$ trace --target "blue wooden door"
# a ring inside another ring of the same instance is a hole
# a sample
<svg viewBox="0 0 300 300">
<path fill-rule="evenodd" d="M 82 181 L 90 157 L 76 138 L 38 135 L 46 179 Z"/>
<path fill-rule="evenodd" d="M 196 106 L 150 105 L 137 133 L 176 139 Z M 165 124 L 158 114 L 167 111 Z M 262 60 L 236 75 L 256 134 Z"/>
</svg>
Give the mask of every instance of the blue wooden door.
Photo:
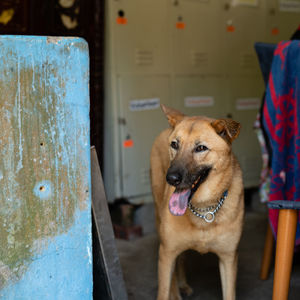
<svg viewBox="0 0 300 300">
<path fill-rule="evenodd" d="M 0 36 L 0 299 L 28 299 L 32 300 L 61 299 L 92 299 L 92 267 L 90 199 L 91 195 L 89 125 L 89 66 L 88 47 L 84 40 L 77 38 L 67 38 L 20 36 Z"/>
</svg>

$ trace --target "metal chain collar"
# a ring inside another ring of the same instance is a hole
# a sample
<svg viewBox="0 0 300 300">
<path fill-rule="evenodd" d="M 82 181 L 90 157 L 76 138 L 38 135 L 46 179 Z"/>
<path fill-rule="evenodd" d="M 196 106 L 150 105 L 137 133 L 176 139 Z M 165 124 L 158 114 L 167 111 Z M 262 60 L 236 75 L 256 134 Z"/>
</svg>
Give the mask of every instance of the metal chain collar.
<svg viewBox="0 0 300 300">
<path fill-rule="evenodd" d="M 192 205 L 190 201 L 188 204 L 188 207 L 193 214 L 198 217 L 203 219 L 208 223 L 210 223 L 214 221 L 215 217 L 215 215 L 221 207 L 226 198 L 228 194 L 228 193 L 227 189 L 223 194 L 220 200 L 219 200 L 218 204 L 204 208 L 198 208 Z M 205 214 L 201 214 L 198 212 L 205 212 Z M 214 209 L 213 211 L 211 210 Z"/>
</svg>

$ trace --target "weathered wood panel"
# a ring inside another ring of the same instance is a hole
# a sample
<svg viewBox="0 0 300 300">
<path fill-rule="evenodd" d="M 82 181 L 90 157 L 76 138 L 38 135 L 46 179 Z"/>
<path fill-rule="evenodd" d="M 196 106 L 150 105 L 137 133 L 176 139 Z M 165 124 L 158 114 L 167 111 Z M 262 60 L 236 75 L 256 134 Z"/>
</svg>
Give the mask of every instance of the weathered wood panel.
<svg viewBox="0 0 300 300">
<path fill-rule="evenodd" d="M 96 150 L 93 146 L 91 152 L 91 164 L 92 186 L 92 209 L 96 230 L 96 237 L 93 250 L 98 250 L 98 252 L 95 256 L 96 260 L 95 267 L 99 272 L 103 281 L 94 288 L 94 296 L 97 299 L 124 300 L 128 299 L 124 280 L 115 240 L 112 224 L 109 211 L 102 178 Z"/>
<path fill-rule="evenodd" d="M 77 38 L 59 38 L 12 36 L 1 36 L 0 41 L 0 262 L 0 298 L 9 299 L 92 299 L 92 276 L 90 198 L 91 183 L 90 174 L 89 115 L 89 65 L 87 42 Z"/>
</svg>

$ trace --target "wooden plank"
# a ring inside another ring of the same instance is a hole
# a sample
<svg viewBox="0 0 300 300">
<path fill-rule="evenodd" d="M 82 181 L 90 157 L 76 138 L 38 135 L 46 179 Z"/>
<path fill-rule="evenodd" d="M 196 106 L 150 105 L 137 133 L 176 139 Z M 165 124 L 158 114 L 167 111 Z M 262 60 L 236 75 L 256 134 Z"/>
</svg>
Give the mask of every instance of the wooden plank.
<svg viewBox="0 0 300 300">
<path fill-rule="evenodd" d="M 98 255 L 99 257 L 99 265 L 98 267 L 102 269 L 103 279 L 102 286 L 98 287 L 102 293 L 107 293 L 106 297 L 101 299 L 123 300 L 127 300 L 127 295 L 124 281 L 114 236 L 110 215 L 108 207 L 103 182 L 95 148 L 93 147 L 91 150 L 92 190 L 92 205 L 93 215 L 95 222 L 95 226 L 97 231 L 99 251 Z"/>
<path fill-rule="evenodd" d="M 0 299 L 92 299 L 91 207 L 90 194 L 91 188 L 89 130 L 89 62 L 87 42 L 78 38 L 67 38 L 20 36 L 0 36 L 0 212 Z"/>
</svg>

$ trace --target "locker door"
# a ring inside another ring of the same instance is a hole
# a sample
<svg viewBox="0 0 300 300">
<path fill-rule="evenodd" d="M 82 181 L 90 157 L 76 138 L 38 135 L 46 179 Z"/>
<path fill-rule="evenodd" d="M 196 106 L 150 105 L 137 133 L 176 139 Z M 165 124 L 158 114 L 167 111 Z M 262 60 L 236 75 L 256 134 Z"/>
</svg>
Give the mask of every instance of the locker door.
<svg viewBox="0 0 300 300">
<path fill-rule="evenodd" d="M 260 106 L 261 100 L 264 90 L 264 84 L 261 77 L 240 76 L 231 78 L 228 83 L 231 101 L 231 110 L 233 119 L 241 123 L 241 134 L 233 144 L 234 151 L 238 158 L 243 170 L 244 180 L 245 187 L 257 186 L 259 183 L 259 179 L 261 167 L 261 152 L 257 137 L 253 127 Z"/>
<path fill-rule="evenodd" d="M 267 22 L 266 35 L 266 41 L 272 43 L 277 43 L 282 40 L 289 40 L 291 36 L 296 30 L 300 24 L 300 11 L 284 11 L 280 10 L 279 1 L 277 0 L 267 0 L 267 7 L 266 18 Z"/>
<path fill-rule="evenodd" d="M 124 72 L 128 73 L 137 72 L 162 72 L 167 70 L 169 66 L 168 56 L 169 58 L 169 44 L 168 40 L 169 36 L 167 30 L 167 1 L 157 0 L 121 0 L 117 1 L 109 1 L 108 5 L 112 5 L 110 17 L 113 28 L 113 48 L 117 72 Z"/>
<path fill-rule="evenodd" d="M 224 67 L 224 72 L 230 74 L 259 74 L 259 69 L 253 43 L 264 40 L 265 26 L 265 1 L 258 1 L 256 6 L 237 5 L 233 6 L 230 1 L 226 0 L 221 3 L 223 3 L 221 18 L 222 22 L 220 35 L 222 40 L 222 45 L 223 51 L 221 55 Z"/>
<path fill-rule="evenodd" d="M 139 196 L 136 201 L 141 202 L 142 196 L 151 194 L 149 173 L 150 161 L 150 153 L 153 142 L 156 136 L 164 129 L 168 127 L 167 120 L 159 106 L 160 103 L 167 104 L 169 97 L 169 76 L 125 76 L 119 78 L 118 84 L 119 88 L 121 125 L 120 147 L 122 164 L 122 190 L 124 196 L 130 198 Z M 136 199 L 131 199 L 132 203 Z"/>
<path fill-rule="evenodd" d="M 224 118 L 229 111 L 228 99 L 224 90 L 224 81 L 222 77 L 212 76 L 199 76 L 178 76 L 175 78 L 174 91 L 174 107 L 178 108 L 181 111 L 188 115 L 204 115 L 208 117 L 219 118 Z"/>
<path fill-rule="evenodd" d="M 173 64 L 174 62 L 173 69 L 176 73 L 192 74 L 199 73 L 212 74 L 217 72 L 220 61 L 219 62 L 220 40 L 218 35 L 219 17 L 219 1 L 217 0 L 199 1 L 181 0 L 178 5 L 172 5 L 170 22 L 172 38 Z"/>
</svg>

